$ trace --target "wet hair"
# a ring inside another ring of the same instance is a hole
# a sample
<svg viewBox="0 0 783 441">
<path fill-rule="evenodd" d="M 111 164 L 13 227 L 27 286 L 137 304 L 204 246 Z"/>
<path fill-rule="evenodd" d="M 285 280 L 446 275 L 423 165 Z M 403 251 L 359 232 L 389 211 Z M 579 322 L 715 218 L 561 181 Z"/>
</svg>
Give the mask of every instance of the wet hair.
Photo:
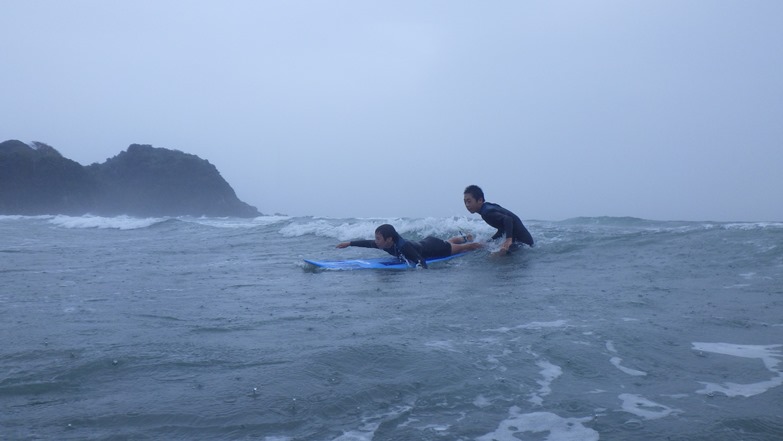
<svg viewBox="0 0 783 441">
<path fill-rule="evenodd" d="M 392 237 L 395 242 L 399 239 L 399 235 L 393 226 L 389 224 L 383 224 L 376 228 L 375 232 L 380 234 L 385 239 Z"/>
<path fill-rule="evenodd" d="M 482 190 L 479 186 L 475 185 L 470 185 L 464 189 L 464 194 L 469 194 L 476 200 L 485 200 L 484 194 Z"/>
</svg>

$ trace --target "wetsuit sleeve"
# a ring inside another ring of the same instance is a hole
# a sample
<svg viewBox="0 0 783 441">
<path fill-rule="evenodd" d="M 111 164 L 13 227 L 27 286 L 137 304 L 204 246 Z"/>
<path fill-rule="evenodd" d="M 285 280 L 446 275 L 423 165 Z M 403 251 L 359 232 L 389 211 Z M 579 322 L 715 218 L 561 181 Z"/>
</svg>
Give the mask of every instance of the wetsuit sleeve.
<svg viewBox="0 0 783 441">
<path fill-rule="evenodd" d="M 358 240 L 354 241 L 350 241 L 350 246 L 356 247 L 373 248 L 378 248 L 376 243 L 372 240 Z"/>
<path fill-rule="evenodd" d="M 428 268 L 426 261 L 416 249 L 410 242 L 406 242 L 403 246 L 401 250 L 403 254 L 408 261 L 415 262 L 420 265 L 424 268 Z"/>
<path fill-rule="evenodd" d="M 503 217 L 504 231 L 507 238 L 514 238 L 514 218 L 511 216 L 507 215 L 503 215 Z"/>
<path fill-rule="evenodd" d="M 513 237 L 514 227 L 514 220 L 512 216 L 509 216 L 499 211 L 493 211 L 484 215 L 484 220 L 489 224 L 498 228 L 497 232 L 492 236 L 492 240 L 497 239 L 505 234 L 508 237 Z M 502 228 L 497 226 L 502 225 Z"/>
</svg>

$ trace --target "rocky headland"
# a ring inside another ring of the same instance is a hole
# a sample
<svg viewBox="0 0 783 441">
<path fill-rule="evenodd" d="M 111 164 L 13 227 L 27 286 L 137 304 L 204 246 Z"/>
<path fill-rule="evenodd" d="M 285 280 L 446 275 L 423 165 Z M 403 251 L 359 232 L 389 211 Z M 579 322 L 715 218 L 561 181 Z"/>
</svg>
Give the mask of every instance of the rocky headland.
<svg viewBox="0 0 783 441">
<path fill-rule="evenodd" d="M 256 208 L 238 199 L 233 189 L 220 174 L 216 167 L 204 159 L 177 150 L 134 144 L 124 151 L 100 164 L 96 163 L 86 166 L 64 157 L 55 148 L 39 142 L 26 143 L 14 139 L 0 143 L 0 215 L 35 215 L 56 214 L 77 215 L 90 214 L 104 216 L 126 215 L 144 217 L 173 216 L 252 217 L 261 215 Z"/>
</svg>

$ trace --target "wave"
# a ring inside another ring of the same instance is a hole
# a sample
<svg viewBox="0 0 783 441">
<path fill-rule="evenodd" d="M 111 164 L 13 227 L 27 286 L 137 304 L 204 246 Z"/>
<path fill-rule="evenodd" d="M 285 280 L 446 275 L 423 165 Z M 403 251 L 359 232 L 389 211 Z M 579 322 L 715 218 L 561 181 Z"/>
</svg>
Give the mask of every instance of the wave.
<svg viewBox="0 0 783 441">
<path fill-rule="evenodd" d="M 44 220 L 51 219 L 54 215 L 37 215 L 33 216 L 23 215 L 0 215 L 0 221 L 28 220 Z"/>
<path fill-rule="evenodd" d="M 130 230 L 145 228 L 167 221 L 167 218 L 138 218 L 127 216 L 105 217 L 89 215 L 79 216 L 75 216 L 57 215 L 48 220 L 50 223 L 60 227 L 71 229 L 107 229 Z"/>
<path fill-rule="evenodd" d="M 74 229 L 106 229 L 131 230 L 160 227 L 166 225 L 174 228 L 189 226 L 234 230 L 259 229 L 291 238 L 313 236 L 344 240 L 372 237 L 377 226 L 386 223 L 394 225 L 399 233 L 412 239 L 434 236 L 444 238 L 471 232 L 478 240 L 486 240 L 496 231 L 476 216 L 409 218 L 359 218 L 293 217 L 281 215 L 260 216 L 255 218 L 171 217 L 155 217 L 143 218 L 128 216 L 107 217 L 92 215 L 75 216 L 59 215 L 30 216 L 12 215 L 2 215 L 0 221 L 29 221 L 46 222 L 61 228 Z M 685 234 L 708 231 L 764 231 L 772 233 L 783 231 L 783 222 L 736 222 L 660 221 L 629 217 L 579 217 L 558 221 L 528 220 L 524 221 L 537 243 L 558 242 L 565 238 L 604 239 L 664 233 Z"/>
<path fill-rule="evenodd" d="M 550 223 L 564 228 L 580 228 L 593 231 L 622 230 L 630 231 L 679 232 L 716 229 L 733 230 L 783 229 L 783 222 L 728 222 L 706 221 L 663 221 L 629 217 L 578 217 Z"/>
<path fill-rule="evenodd" d="M 35 216 L 13 215 L 0 215 L 0 221 L 44 221 L 61 228 L 72 229 L 103 229 L 132 230 L 159 227 L 164 225 L 193 224 L 215 228 L 238 229 L 272 225 L 287 221 L 291 217 L 283 216 L 263 216 L 247 219 L 242 218 L 176 217 L 135 217 L 126 215 L 107 217 L 87 214 L 79 216 L 59 215 L 43 215 Z"/>
<path fill-rule="evenodd" d="M 209 244 L 210 250 L 219 250 L 229 242 L 234 251 L 251 250 L 263 243 L 283 256 L 309 252 L 314 247 L 332 247 L 341 240 L 372 239 L 378 225 L 386 223 L 393 225 L 407 240 L 420 240 L 428 235 L 443 239 L 469 233 L 479 242 L 487 242 L 487 252 L 497 251 L 498 241 L 489 242 L 496 230 L 488 225 L 478 216 L 412 218 L 348 218 L 265 216 L 254 218 L 151 218 L 83 216 L 60 216 L 0 216 L 0 231 L 6 228 L 5 224 L 23 223 L 50 230 L 67 229 L 87 232 L 91 229 L 105 231 L 132 230 L 136 236 L 147 230 L 156 239 Z M 535 255 L 542 259 L 574 260 L 582 263 L 584 257 L 606 253 L 627 258 L 642 256 L 654 249 L 676 260 L 694 250 L 716 256 L 729 256 L 751 269 L 763 262 L 783 262 L 783 223 L 763 222 L 731 223 L 672 221 L 655 221 L 636 218 L 585 217 L 557 221 L 523 220 L 535 240 L 535 246 L 525 251 L 525 255 Z M 18 246 L 0 246 L 2 253 L 19 252 Z"/>
<path fill-rule="evenodd" d="M 216 228 L 239 229 L 253 228 L 274 225 L 286 222 L 293 218 L 288 216 L 278 215 L 271 215 L 267 216 L 261 216 L 254 218 L 231 218 L 227 217 L 221 218 L 211 218 L 207 217 L 193 218 L 178 218 L 181 220 L 192 223 Z"/>
<path fill-rule="evenodd" d="M 434 236 L 444 238 L 448 236 L 454 236 L 469 232 L 478 238 L 490 237 L 495 231 L 479 218 L 471 219 L 465 217 L 429 218 L 373 218 L 351 219 L 313 218 L 296 218 L 282 228 L 280 232 L 284 237 L 299 237 L 311 235 L 332 238 L 340 240 L 367 239 L 372 238 L 377 227 L 382 224 L 392 224 L 401 235 L 413 239 Z"/>
<path fill-rule="evenodd" d="M 746 230 L 767 229 L 783 229 L 783 222 L 735 222 L 733 223 L 727 223 L 723 224 L 723 228 L 728 229 Z"/>
</svg>

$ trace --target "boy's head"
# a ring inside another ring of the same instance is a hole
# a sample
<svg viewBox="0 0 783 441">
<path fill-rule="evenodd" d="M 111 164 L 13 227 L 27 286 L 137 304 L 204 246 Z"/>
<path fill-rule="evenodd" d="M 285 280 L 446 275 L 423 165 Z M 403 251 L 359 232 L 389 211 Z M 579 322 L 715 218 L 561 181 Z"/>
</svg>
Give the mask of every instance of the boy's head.
<svg viewBox="0 0 783 441">
<path fill-rule="evenodd" d="M 471 185 L 466 187 L 464 191 L 464 203 L 467 209 L 470 213 L 474 213 L 478 212 L 481 208 L 485 201 L 483 192 L 481 188 L 476 185 Z"/>
<path fill-rule="evenodd" d="M 394 243 L 399 237 L 399 235 L 393 226 L 389 224 L 383 224 L 376 228 L 375 233 L 375 242 L 379 249 L 385 249 L 391 247 Z"/>
</svg>

